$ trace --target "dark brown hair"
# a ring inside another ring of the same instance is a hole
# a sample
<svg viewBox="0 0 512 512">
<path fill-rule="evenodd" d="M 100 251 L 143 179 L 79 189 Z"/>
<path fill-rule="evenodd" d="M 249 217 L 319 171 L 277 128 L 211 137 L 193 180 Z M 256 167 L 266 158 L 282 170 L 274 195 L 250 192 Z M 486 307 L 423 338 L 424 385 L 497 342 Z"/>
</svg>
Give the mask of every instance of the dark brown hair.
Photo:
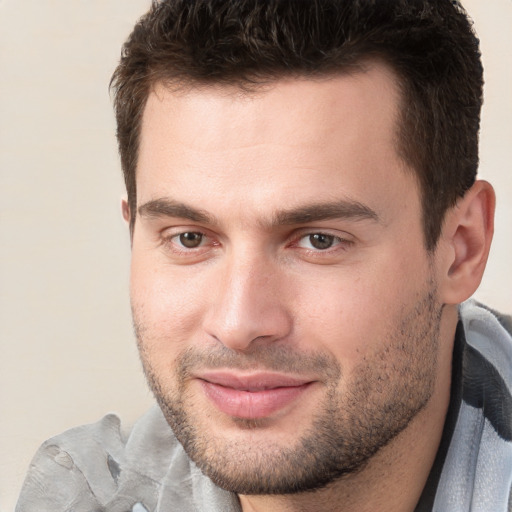
<svg viewBox="0 0 512 512">
<path fill-rule="evenodd" d="M 474 183 L 478 164 L 478 137 L 483 79 L 478 42 L 466 13 L 456 1 L 447 0 L 154 0 L 148 13 L 140 19 L 123 47 L 121 61 L 112 78 L 119 147 L 133 226 L 136 214 L 136 166 L 142 114 L 150 91 L 158 83 L 176 86 L 219 84 L 237 85 L 246 89 L 287 76 L 312 77 L 346 72 L 367 59 L 382 59 L 395 71 L 402 93 L 397 149 L 404 160 L 415 172 L 421 188 L 426 246 L 430 251 L 436 246 L 445 213 Z"/>
</svg>

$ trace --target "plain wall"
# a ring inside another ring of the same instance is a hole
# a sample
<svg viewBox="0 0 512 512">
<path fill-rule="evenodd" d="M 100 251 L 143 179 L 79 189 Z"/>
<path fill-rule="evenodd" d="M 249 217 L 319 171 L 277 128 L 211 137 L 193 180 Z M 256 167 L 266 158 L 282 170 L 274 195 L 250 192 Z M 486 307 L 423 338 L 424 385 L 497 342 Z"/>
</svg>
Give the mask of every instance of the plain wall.
<svg viewBox="0 0 512 512">
<path fill-rule="evenodd" d="M 146 10 L 149 0 L 0 0 L 0 414 L 0 511 L 12 510 L 31 456 L 43 440 L 70 427 L 95 420 L 113 410 L 129 424 L 152 403 L 140 369 L 132 333 L 128 296 L 129 236 L 120 215 L 120 200 L 124 193 L 118 160 L 108 82 L 119 56 L 120 47 L 136 19 Z M 495 307 L 512 313 L 512 30 L 512 0 L 465 0 L 465 4 L 480 36 L 486 71 L 486 86 L 481 138 L 481 176 L 493 182 L 498 193 L 497 231 L 487 273 L 477 297 Z"/>
</svg>

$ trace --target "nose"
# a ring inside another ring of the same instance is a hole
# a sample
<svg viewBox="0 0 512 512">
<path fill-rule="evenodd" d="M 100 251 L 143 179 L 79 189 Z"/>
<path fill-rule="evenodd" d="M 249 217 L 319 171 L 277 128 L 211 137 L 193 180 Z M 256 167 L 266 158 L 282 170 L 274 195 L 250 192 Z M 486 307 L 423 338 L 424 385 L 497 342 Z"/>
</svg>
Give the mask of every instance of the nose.
<svg viewBox="0 0 512 512">
<path fill-rule="evenodd" d="M 223 268 L 215 280 L 216 292 L 212 294 L 212 301 L 204 319 L 204 328 L 208 335 L 213 337 L 232 350 L 247 351 L 257 339 L 260 342 L 271 342 L 284 338 L 289 334 L 292 325 L 291 318 L 285 304 L 285 291 L 282 286 L 284 280 L 277 263 L 273 262 L 262 256 L 245 256 L 234 256 L 223 263 Z"/>
</svg>

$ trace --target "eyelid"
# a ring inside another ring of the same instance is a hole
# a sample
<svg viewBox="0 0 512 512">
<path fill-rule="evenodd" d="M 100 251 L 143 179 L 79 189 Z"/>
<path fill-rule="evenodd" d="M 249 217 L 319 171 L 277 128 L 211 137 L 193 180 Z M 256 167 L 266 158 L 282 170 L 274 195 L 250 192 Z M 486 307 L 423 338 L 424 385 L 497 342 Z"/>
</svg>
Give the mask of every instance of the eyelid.
<svg viewBox="0 0 512 512">
<path fill-rule="evenodd" d="M 312 247 L 311 250 L 317 250 L 321 252 L 324 252 L 329 249 L 338 245 L 344 241 L 341 237 L 333 235 L 327 233 L 323 233 L 317 232 L 319 233 L 312 233 L 299 237 L 296 244 L 300 246 L 300 243 L 309 239 L 313 236 L 316 235 L 320 235 L 334 239 L 333 240 L 333 244 L 329 247 L 325 249 L 320 249 Z"/>
<path fill-rule="evenodd" d="M 168 240 L 172 241 L 176 240 L 176 242 L 182 250 L 191 250 L 198 249 L 206 244 L 208 237 L 203 233 L 196 231 L 183 231 L 185 232 L 178 233 L 170 236 Z M 194 247 L 186 247 L 180 239 L 184 234 L 191 234 L 198 235 L 201 237 L 198 245 Z"/>
<path fill-rule="evenodd" d="M 331 228 L 301 228 L 296 230 L 291 237 L 295 240 L 298 240 L 312 235 L 319 234 L 333 237 L 339 239 L 343 241 L 352 242 L 354 241 L 354 236 L 347 232 Z"/>
<path fill-rule="evenodd" d="M 346 250 L 355 243 L 354 237 L 347 233 L 329 229 L 313 228 L 302 229 L 295 233 L 289 246 L 298 249 L 304 253 L 316 258 L 325 258 L 329 256 L 333 256 Z M 314 234 L 320 234 L 335 238 L 336 242 L 332 246 L 325 249 L 319 249 L 312 247 L 304 247 L 300 245 L 301 241 Z"/>
<path fill-rule="evenodd" d="M 183 225 L 167 226 L 159 231 L 159 237 L 164 238 L 171 238 L 186 233 L 199 233 L 209 238 L 209 230 L 197 225 L 193 225 L 181 224 Z"/>
<path fill-rule="evenodd" d="M 159 232 L 159 243 L 167 250 L 169 250 L 178 255 L 194 255 L 202 252 L 206 252 L 209 248 L 220 245 L 213 235 L 208 230 L 199 226 L 195 226 L 179 225 L 181 226 L 167 227 Z M 196 233 L 202 235 L 203 239 L 200 245 L 196 247 L 188 248 L 175 241 L 179 236 L 186 233 Z"/>
<path fill-rule="evenodd" d="M 158 235 L 159 243 L 163 250 L 171 255 L 184 258 L 184 262 L 190 259 L 206 257 L 210 251 L 223 245 L 223 243 L 215 233 L 208 229 L 201 226 L 193 225 L 178 225 L 174 226 L 169 226 L 161 230 Z M 287 237 L 289 241 L 285 243 L 285 247 L 298 250 L 303 254 L 313 258 L 326 258 L 329 256 L 333 257 L 338 254 L 348 250 L 356 241 L 352 235 L 346 232 L 335 229 L 324 228 L 300 228 L 296 230 Z M 335 238 L 335 240 L 332 246 L 324 249 L 320 249 L 313 247 L 305 247 L 300 245 L 303 240 L 314 234 L 320 234 Z M 198 233 L 202 235 L 203 239 L 199 246 L 189 248 L 180 244 L 176 239 L 184 233 Z"/>
</svg>

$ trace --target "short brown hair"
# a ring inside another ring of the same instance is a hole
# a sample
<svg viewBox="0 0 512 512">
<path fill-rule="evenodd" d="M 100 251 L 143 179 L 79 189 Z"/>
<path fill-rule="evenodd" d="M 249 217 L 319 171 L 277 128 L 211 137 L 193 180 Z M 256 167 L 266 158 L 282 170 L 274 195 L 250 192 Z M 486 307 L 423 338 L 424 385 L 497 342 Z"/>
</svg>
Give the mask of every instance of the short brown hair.
<svg viewBox="0 0 512 512">
<path fill-rule="evenodd" d="M 228 84 L 248 88 L 284 77 L 306 77 L 341 73 L 370 58 L 381 59 L 394 70 L 402 91 L 402 100 L 398 133 L 398 152 L 417 175 L 422 195 L 423 219 L 426 247 L 432 251 L 440 235 L 445 212 L 474 184 L 478 165 L 478 136 L 482 98 L 483 73 L 477 39 L 465 11 L 455 0 L 154 0 L 150 11 L 140 19 L 123 47 L 121 60 L 112 78 L 119 148 L 130 208 L 132 229 L 136 218 L 136 169 L 141 120 L 148 95 L 156 83 L 189 85 Z"/>
</svg>

